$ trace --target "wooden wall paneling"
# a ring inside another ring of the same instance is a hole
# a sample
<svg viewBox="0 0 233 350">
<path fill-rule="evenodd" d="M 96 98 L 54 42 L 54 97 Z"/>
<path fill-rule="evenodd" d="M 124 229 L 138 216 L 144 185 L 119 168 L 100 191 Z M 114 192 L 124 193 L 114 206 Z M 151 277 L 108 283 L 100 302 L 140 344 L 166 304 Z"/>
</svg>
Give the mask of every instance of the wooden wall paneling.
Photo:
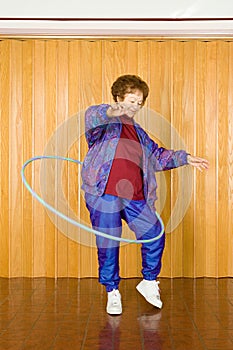
<svg viewBox="0 0 233 350">
<path fill-rule="evenodd" d="M 185 144 L 185 150 L 189 153 L 194 154 L 194 144 L 195 140 L 194 136 L 196 115 L 195 114 L 196 95 L 195 91 L 196 81 L 196 61 L 195 57 L 196 51 L 196 42 L 192 40 L 183 43 L 184 55 L 184 64 L 183 68 L 184 72 L 182 104 L 182 125 L 181 136 Z M 188 277 L 194 277 L 194 234 L 195 236 L 194 227 L 194 196 L 192 196 L 188 207 L 182 220 L 183 232 L 183 276 Z M 193 185 L 189 179 L 185 178 L 182 181 L 183 185 L 182 192 L 184 200 L 184 204 L 188 191 L 188 187 Z M 187 171 L 183 176 L 190 176 Z"/>
<path fill-rule="evenodd" d="M 102 99 L 102 49 L 100 40 L 86 40 L 80 42 L 80 109 L 84 111 L 91 105 L 101 103 Z M 80 255 L 80 274 L 83 276 L 97 276 L 97 255 L 95 245 L 95 236 L 88 232 L 83 232 L 84 242 L 82 245 Z M 89 214 L 83 200 L 83 204 L 81 210 L 81 220 L 90 224 Z M 81 155 L 81 159 L 84 159 L 87 151 L 87 146 L 84 134 L 80 141 Z"/>
<path fill-rule="evenodd" d="M 171 67 L 172 71 L 172 80 L 173 82 L 171 87 L 172 91 L 172 103 L 171 124 L 177 131 L 182 136 L 183 110 L 183 100 L 184 66 L 184 42 L 174 41 L 172 44 L 171 54 L 172 56 L 172 63 Z M 172 234 L 171 241 L 171 261 L 172 265 L 171 268 L 173 277 L 179 277 L 183 275 L 183 223 L 181 222 L 178 227 L 175 228 Z M 180 168 L 171 170 L 171 201 L 172 211 L 176 200 L 179 189 L 179 184 Z M 171 140 L 171 145 L 174 149 L 173 140 Z"/>
<path fill-rule="evenodd" d="M 171 136 L 171 128 L 164 129 L 162 120 L 166 120 L 169 126 L 171 119 L 171 94 L 170 90 L 171 82 L 171 42 L 167 40 L 152 40 L 149 42 L 150 48 L 150 63 L 149 70 L 150 88 L 149 107 L 152 112 L 148 119 L 148 131 L 152 138 L 158 143 L 159 147 L 163 147 L 170 148 Z M 158 182 L 157 194 L 158 198 L 155 203 L 155 207 L 161 215 L 164 222 L 166 239 L 165 249 L 163 257 L 161 275 L 162 276 L 171 277 L 171 238 L 173 233 L 166 231 L 167 224 L 171 214 L 171 194 L 170 190 L 171 172 L 162 172 L 156 174 L 157 184 Z"/>
<path fill-rule="evenodd" d="M 46 58 L 45 60 L 46 48 L 46 40 L 34 40 L 34 58 L 33 71 L 34 69 L 33 77 L 33 109 L 32 113 L 33 123 L 33 133 L 32 152 L 32 156 L 43 155 L 46 142 L 46 107 L 45 84 Z M 33 245 L 34 243 L 33 252 L 33 276 L 46 276 L 47 272 L 46 267 L 46 234 L 47 236 L 46 227 L 46 211 L 43 205 L 34 199 L 33 202 Z M 41 161 L 35 161 L 32 168 L 34 173 L 33 184 L 34 189 L 40 196 L 40 177 Z"/>
<path fill-rule="evenodd" d="M 196 116 L 195 139 L 195 154 L 199 156 L 204 156 L 205 150 L 203 141 L 205 138 L 206 123 L 205 125 L 206 85 L 207 74 L 206 71 L 207 64 L 206 43 L 201 41 L 197 41 L 196 62 Z M 195 250 L 194 254 L 195 272 L 195 277 L 199 277 L 205 275 L 206 263 L 205 259 L 206 249 L 206 236 L 204 216 L 206 215 L 205 210 L 205 199 L 203 195 L 205 192 L 205 185 L 203 176 L 194 169 L 194 197 L 195 202 L 194 215 L 195 219 L 194 224 L 195 237 L 194 238 Z"/>
<path fill-rule="evenodd" d="M 9 199 L 9 191 L 10 187 L 9 180 L 9 133 L 10 121 L 9 123 L 10 107 L 9 103 L 11 87 L 10 86 L 11 83 L 10 78 L 10 44 L 9 40 L 0 41 L 0 102 L 0 120 L 1 124 L 0 133 L 0 167 L 1 171 L 0 182 L 0 204 L 1 208 L 0 215 L 0 252 L 1 250 L 0 259 L 0 276 L 5 277 L 9 277 L 10 259 L 10 251 L 9 249 L 10 241 L 9 218 L 10 220 Z"/>
<path fill-rule="evenodd" d="M 33 129 L 32 102 L 33 88 L 32 90 L 33 77 L 33 73 L 32 69 L 34 56 L 33 47 L 33 41 L 21 41 L 22 51 L 22 134 L 22 140 L 23 144 L 22 146 L 23 156 L 18 159 L 29 159 L 32 155 L 33 134 L 32 133 Z M 22 276 L 33 276 L 33 253 L 34 255 L 33 246 L 33 197 L 25 187 L 23 187 L 23 203 L 22 218 L 23 222 L 22 229 Z M 30 166 L 27 170 L 27 179 L 32 187 L 32 176 L 34 167 Z M 19 175 L 18 173 L 19 181 L 21 181 L 20 173 Z"/>
<path fill-rule="evenodd" d="M 57 41 L 57 129 L 68 121 L 68 41 L 62 40 Z M 68 239 L 67 235 L 68 225 L 62 218 L 57 218 L 58 222 L 62 223 L 62 226 L 65 232 L 58 231 L 57 251 L 58 271 L 58 277 L 62 277 L 67 276 L 68 272 Z M 62 174 L 62 178 L 61 185 L 63 186 L 58 185 L 56 189 L 57 193 L 57 197 L 58 209 L 60 206 L 60 202 L 62 202 L 64 192 L 67 193 L 68 183 L 68 170 L 66 162 L 60 161 L 58 163 L 58 172 L 60 172 L 60 177 Z M 65 129 L 61 140 L 59 136 L 57 140 L 56 151 L 56 155 L 62 155 L 64 149 L 68 152 L 68 133 L 67 128 Z M 64 213 L 67 217 L 68 213 L 68 207 Z"/>
<path fill-rule="evenodd" d="M 45 132 L 46 142 L 48 142 L 50 137 L 52 136 L 57 126 L 57 40 L 47 40 L 45 47 L 45 119 Z M 57 228 L 47 215 L 45 216 L 46 238 L 46 277 L 58 277 L 57 266 Z M 56 208 L 57 207 L 56 196 L 56 179 L 54 175 L 55 173 L 56 161 L 50 160 L 46 162 L 46 172 L 44 182 L 45 180 L 47 194 L 46 195 L 50 200 L 50 204 Z M 54 146 L 53 154 L 56 154 L 56 150 Z"/>
<path fill-rule="evenodd" d="M 22 42 L 18 40 L 11 40 L 10 65 L 11 93 L 10 99 L 9 144 L 10 142 L 9 151 L 10 158 L 9 159 L 9 183 L 10 189 L 9 198 L 10 216 L 9 220 L 10 240 L 10 277 L 15 277 L 22 276 L 22 251 L 23 229 L 23 216 L 22 212 L 23 208 L 22 195 L 22 182 L 19 176 L 23 158 L 23 132 L 22 109 L 22 93 L 23 89 L 22 74 Z"/>
<path fill-rule="evenodd" d="M 138 55 L 137 62 L 137 74 L 145 81 L 150 85 L 150 74 L 149 67 L 150 59 L 149 42 L 148 40 L 140 39 L 142 40 L 137 40 L 133 42 L 134 47 L 137 47 L 137 57 Z M 148 106 L 148 101 L 147 99 L 146 106 Z M 130 40 L 129 43 L 131 42 Z"/>
<path fill-rule="evenodd" d="M 111 40 L 104 40 L 102 45 L 103 55 L 103 87 L 102 85 L 103 90 L 102 99 L 108 103 L 113 103 L 113 100 L 111 92 L 111 87 L 113 82 L 121 75 L 129 73 L 128 69 L 130 69 L 129 65 L 126 59 L 128 53 L 128 49 L 127 40 L 122 40 L 115 39 Z"/>
<path fill-rule="evenodd" d="M 80 59 L 80 45 L 78 40 L 73 40 L 69 42 L 68 51 L 69 66 L 68 67 L 68 115 L 69 121 L 68 136 L 69 146 L 70 144 L 71 133 L 73 136 L 73 124 L 77 123 L 76 127 L 77 139 L 75 143 L 68 149 L 68 157 L 81 160 L 80 139 L 79 137 L 81 125 L 80 116 L 80 96 L 79 98 L 80 90 L 80 70 L 81 66 Z M 81 191 L 80 187 L 81 183 L 80 173 L 81 167 L 70 163 L 68 163 L 68 190 L 67 199 L 71 211 L 76 214 L 77 220 L 80 221 L 81 195 Z M 72 277 L 80 277 L 80 252 L 81 246 L 78 242 L 81 233 L 81 229 L 75 227 L 76 237 L 68 240 L 68 275 Z M 70 228 L 68 231 L 69 237 L 72 233 Z"/>
<path fill-rule="evenodd" d="M 227 254 L 229 258 L 228 261 L 228 276 L 233 276 L 233 258 L 232 254 L 233 248 L 233 214 L 232 216 L 233 208 L 233 41 L 228 41 L 229 49 L 229 58 L 228 62 L 229 66 L 229 72 L 228 79 L 229 77 L 228 88 L 228 172 L 229 176 L 228 191 L 228 248 L 225 254 Z"/>
<path fill-rule="evenodd" d="M 217 113 L 218 128 L 217 157 L 218 161 L 217 165 L 218 169 L 218 214 L 217 212 L 218 218 L 218 235 L 217 250 L 218 254 L 217 267 L 217 273 L 218 277 L 227 276 L 228 274 L 228 260 L 232 259 L 232 255 L 225 254 L 228 250 L 228 239 L 229 237 L 227 233 L 229 229 L 228 207 L 229 205 L 228 195 L 229 179 L 229 169 L 228 165 L 229 161 L 228 144 L 229 127 L 228 120 L 228 106 L 229 72 L 229 44 L 225 41 L 219 41 L 216 48 L 217 52 L 217 99 L 218 115 Z M 231 83 L 232 86 L 233 81 Z"/>
<path fill-rule="evenodd" d="M 150 94 L 139 123 L 156 139 L 156 132 L 166 139 L 172 139 L 171 130 L 163 133 L 150 114 L 149 110 L 160 113 L 181 135 L 189 152 L 210 159 L 210 170 L 202 173 L 193 169 L 193 196 L 187 212 L 179 226 L 171 233 L 167 234 L 165 251 L 161 276 L 174 277 L 178 276 L 195 277 L 203 276 L 214 277 L 231 276 L 233 272 L 232 249 L 233 243 L 232 230 L 233 184 L 232 151 L 233 51 L 232 40 L 177 40 L 79 39 L 75 40 L 30 39 L 26 40 L 1 40 L 0 45 L 0 100 L 1 108 L 0 157 L 1 161 L 0 194 L 1 210 L 0 275 L 4 277 L 31 276 L 45 276 L 50 277 L 67 276 L 78 277 L 97 276 L 98 270 L 95 236 L 80 230 L 81 244 L 71 239 L 57 229 L 56 219 L 54 223 L 43 206 L 34 199 L 22 184 L 20 173 L 23 162 L 31 156 L 43 154 L 51 136 L 76 113 L 81 113 L 76 123 L 78 132 L 83 134 L 70 148 L 69 126 L 66 134 L 50 151 L 59 155 L 60 145 L 67 145 L 67 155 L 83 160 L 87 150 L 87 146 L 84 134 L 84 112 L 90 104 L 112 103 L 111 85 L 119 75 L 129 73 L 139 75 L 149 83 Z M 91 224 L 80 187 L 80 169 L 73 164 L 64 164 L 62 169 L 62 189 L 58 186 L 55 174 L 58 167 L 56 161 L 48 160 L 44 177 L 40 179 L 42 162 L 36 161 L 26 169 L 26 178 L 39 194 L 42 181 L 46 187 L 52 205 L 57 207 L 60 196 L 64 191 L 68 203 L 83 223 Z M 126 245 L 121 248 L 121 277 L 140 276 L 141 265 L 140 246 Z M 165 206 L 161 212 L 166 226 L 171 215 L 178 191 L 180 168 L 164 174 L 167 187 Z M 162 198 L 164 189 L 163 185 L 158 187 L 158 197 Z M 125 235 L 134 237 L 134 233 L 125 231 Z M 159 199 L 156 204 L 159 208 Z"/>
<path fill-rule="evenodd" d="M 216 43 L 207 41 L 203 44 L 206 46 L 206 66 L 205 70 L 206 72 L 205 80 L 205 116 L 203 116 L 205 124 L 201 133 L 202 140 L 199 141 L 202 145 L 199 155 L 209 159 L 210 163 L 210 169 L 206 172 L 202 173 L 198 172 L 198 176 L 201 183 L 200 191 L 197 195 L 197 203 L 199 202 L 199 198 L 203 198 L 203 205 L 205 203 L 205 212 L 195 213 L 198 218 L 200 214 L 200 223 L 203 228 L 203 235 L 202 240 L 205 245 L 204 249 L 205 255 L 205 270 L 200 273 L 211 277 L 217 275 L 217 244 L 218 246 L 217 237 L 218 233 L 217 224 L 217 208 L 216 203 L 217 199 L 216 186 L 216 156 L 217 134 L 217 121 L 218 111 L 217 98 L 218 94 L 217 89 L 217 50 Z M 198 121 L 200 120 L 201 116 L 198 116 Z M 201 218 L 203 214 L 205 218 Z M 201 232 L 201 225 L 199 229 Z"/>
</svg>

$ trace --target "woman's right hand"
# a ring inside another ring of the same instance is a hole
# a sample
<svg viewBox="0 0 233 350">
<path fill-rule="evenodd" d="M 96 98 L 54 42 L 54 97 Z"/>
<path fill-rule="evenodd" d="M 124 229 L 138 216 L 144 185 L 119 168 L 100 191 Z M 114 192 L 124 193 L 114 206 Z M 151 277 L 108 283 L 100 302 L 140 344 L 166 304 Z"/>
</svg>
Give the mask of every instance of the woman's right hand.
<svg viewBox="0 0 233 350">
<path fill-rule="evenodd" d="M 126 104 L 122 102 L 118 102 L 111 105 L 110 106 L 107 111 L 107 116 L 110 117 L 118 117 L 123 115 L 127 115 L 128 117 L 133 118 L 136 113 L 140 108 L 140 106 L 136 108 L 132 105 Z"/>
</svg>

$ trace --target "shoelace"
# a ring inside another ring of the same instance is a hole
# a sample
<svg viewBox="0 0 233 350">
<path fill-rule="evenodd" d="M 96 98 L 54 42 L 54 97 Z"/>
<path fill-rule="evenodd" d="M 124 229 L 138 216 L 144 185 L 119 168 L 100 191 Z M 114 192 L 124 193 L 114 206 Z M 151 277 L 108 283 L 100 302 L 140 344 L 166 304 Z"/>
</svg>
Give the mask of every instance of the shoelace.
<svg viewBox="0 0 233 350">
<path fill-rule="evenodd" d="M 118 290 L 113 290 L 112 299 L 113 297 L 112 302 L 113 303 L 111 304 L 116 305 L 119 303 L 120 296 Z"/>
<path fill-rule="evenodd" d="M 159 283 L 161 282 L 157 281 L 153 281 L 156 283 L 152 285 L 152 283 L 149 287 L 149 291 L 151 292 L 149 292 L 151 296 L 154 295 L 156 295 L 156 298 L 159 299 L 160 299 L 160 294 Z"/>
</svg>

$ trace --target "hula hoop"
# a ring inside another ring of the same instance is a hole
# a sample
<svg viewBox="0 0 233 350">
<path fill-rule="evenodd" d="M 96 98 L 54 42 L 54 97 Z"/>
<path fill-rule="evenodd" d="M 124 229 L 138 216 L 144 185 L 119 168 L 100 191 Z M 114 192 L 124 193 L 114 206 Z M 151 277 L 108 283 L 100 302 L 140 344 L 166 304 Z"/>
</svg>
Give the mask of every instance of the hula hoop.
<svg viewBox="0 0 233 350">
<path fill-rule="evenodd" d="M 25 170 L 28 165 L 33 162 L 37 160 L 46 159 L 53 159 L 67 161 L 75 163 L 80 165 L 84 164 L 81 161 L 71 158 L 59 156 L 51 156 L 47 155 L 45 156 L 39 156 L 33 157 L 27 160 L 23 165 L 21 171 L 21 175 L 23 183 L 32 196 L 37 200 L 45 207 L 56 215 L 65 220 L 73 225 L 81 228 L 93 234 L 112 240 L 121 242 L 141 244 L 144 243 L 150 243 L 157 240 L 161 238 L 164 233 L 164 226 L 159 214 L 155 212 L 158 219 L 160 223 L 162 228 L 159 234 L 155 237 L 151 239 L 143 240 L 136 240 L 123 238 L 119 237 L 115 237 L 97 230 L 92 229 L 85 225 L 81 224 L 81 223 L 70 218 L 57 210 L 41 198 L 31 187 L 27 181 L 25 175 Z"/>
</svg>

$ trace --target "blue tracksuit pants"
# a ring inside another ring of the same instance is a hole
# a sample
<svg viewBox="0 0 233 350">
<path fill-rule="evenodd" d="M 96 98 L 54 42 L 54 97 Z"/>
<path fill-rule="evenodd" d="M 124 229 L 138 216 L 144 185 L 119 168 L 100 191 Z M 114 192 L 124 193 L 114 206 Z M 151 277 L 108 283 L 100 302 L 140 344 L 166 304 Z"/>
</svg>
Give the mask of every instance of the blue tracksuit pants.
<svg viewBox="0 0 233 350">
<path fill-rule="evenodd" d="M 90 218 L 94 229 L 117 237 L 121 237 L 122 229 L 122 220 L 126 221 L 129 227 L 135 234 L 137 239 L 150 239 L 158 236 L 161 231 L 161 225 L 155 213 L 147 204 L 145 200 L 138 201 L 125 199 L 118 197 L 106 194 L 100 197 L 91 195 L 87 193 L 85 195 L 86 205 L 90 213 Z M 119 242 L 105 238 L 100 236 L 96 236 L 96 242 L 98 250 L 99 274 L 99 282 L 106 286 L 107 293 L 114 289 L 118 289 L 118 285 L 120 281 L 119 270 Z M 142 274 L 144 279 L 149 280 L 155 280 L 161 269 L 161 261 L 165 243 L 165 234 L 159 239 L 149 243 L 144 243 L 141 245 L 142 267 Z"/>
</svg>

